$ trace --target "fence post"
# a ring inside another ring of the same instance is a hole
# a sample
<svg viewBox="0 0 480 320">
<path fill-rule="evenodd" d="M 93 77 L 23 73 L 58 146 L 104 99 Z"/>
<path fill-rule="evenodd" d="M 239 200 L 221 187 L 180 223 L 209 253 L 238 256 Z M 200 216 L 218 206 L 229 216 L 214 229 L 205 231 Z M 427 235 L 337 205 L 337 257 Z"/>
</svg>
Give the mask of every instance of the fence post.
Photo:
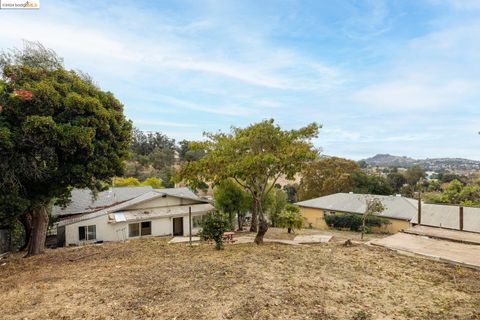
<svg viewBox="0 0 480 320">
<path fill-rule="evenodd" d="M 189 245 L 192 246 L 192 218 L 191 205 L 189 208 Z"/>
<path fill-rule="evenodd" d="M 463 231 L 464 217 L 464 207 L 460 207 L 459 210 L 459 227 L 460 231 Z"/>
<path fill-rule="evenodd" d="M 419 193 L 418 202 L 418 225 L 421 225 L 421 197 Z"/>
</svg>

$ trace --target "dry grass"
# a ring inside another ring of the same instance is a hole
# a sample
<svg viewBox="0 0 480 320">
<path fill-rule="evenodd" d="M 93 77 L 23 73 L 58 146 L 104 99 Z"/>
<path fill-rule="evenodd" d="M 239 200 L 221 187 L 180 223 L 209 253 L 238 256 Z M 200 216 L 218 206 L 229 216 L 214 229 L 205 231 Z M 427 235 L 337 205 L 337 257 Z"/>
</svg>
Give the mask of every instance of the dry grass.
<svg viewBox="0 0 480 320">
<path fill-rule="evenodd" d="M 153 238 L 120 243 L 112 243 L 96 246 L 50 250 L 44 255 L 28 259 L 16 255 L 0 261 L 0 299 L 2 307 L 1 319 L 284 319 L 480 319 L 480 272 L 451 266 L 426 260 L 398 255 L 383 249 L 364 246 L 345 247 L 338 243 L 298 246 L 271 244 L 260 246 L 249 244 L 228 245 L 224 251 L 215 251 L 212 246 L 204 244 L 190 248 L 184 244 L 167 245 L 167 239 Z M 269 236 L 275 236 L 275 230 Z"/>
</svg>

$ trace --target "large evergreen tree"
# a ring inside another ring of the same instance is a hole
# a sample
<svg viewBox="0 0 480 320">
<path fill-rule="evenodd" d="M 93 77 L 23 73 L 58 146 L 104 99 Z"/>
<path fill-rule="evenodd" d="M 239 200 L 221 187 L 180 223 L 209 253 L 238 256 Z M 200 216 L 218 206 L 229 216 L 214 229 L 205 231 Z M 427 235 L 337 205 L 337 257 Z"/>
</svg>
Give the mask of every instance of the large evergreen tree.
<svg viewBox="0 0 480 320">
<path fill-rule="evenodd" d="M 64 69 L 62 60 L 52 51 L 45 48 L 41 44 L 27 42 L 24 49 L 5 52 L 0 57 L 0 208 L 15 206 L 15 213 L 23 215 L 27 231 L 30 235 L 28 241 L 28 256 L 43 252 L 48 219 L 47 210 L 52 201 L 67 202 L 73 187 L 101 190 L 110 179 L 123 173 L 123 161 L 127 158 L 131 132 L 131 123 L 124 118 L 123 105 L 109 92 L 102 91 L 84 74 Z"/>
</svg>

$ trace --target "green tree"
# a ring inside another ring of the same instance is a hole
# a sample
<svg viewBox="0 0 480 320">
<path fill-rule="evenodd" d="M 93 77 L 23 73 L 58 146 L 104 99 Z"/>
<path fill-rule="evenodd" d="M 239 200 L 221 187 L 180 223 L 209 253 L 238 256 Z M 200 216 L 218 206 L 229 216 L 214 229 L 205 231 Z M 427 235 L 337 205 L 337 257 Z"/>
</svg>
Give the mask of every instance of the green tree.
<svg viewBox="0 0 480 320">
<path fill-rule="evenodd" d="M 425 171 L 422 167 L 418 166 L 414 166 L 410 168 L 408 168 L 405 172 L 404 176 L 405 174 L 406 183 L 412 186 L 415 186 L 421 179 L 425 178 Z"/>
<path fill-rule="evenodd" d="M 291 204 L 287 204 L 284 210 L 279 214 L 278 221 L 278 226 L 284 228 L 288 228 L 288 233 L 292 233 L 295 229 L 299 229 L 303 227 L 304 221 L 303 217 L 300 215 L 300 211 L 299 207 Z"/>
<path fill-rule="evenodd" d="M 398 172 L 392 172 L 387 175 L 387 181 L 391 188 L 396 192 L 400 192 L 400 190 L 403 186 L 403 185 L 407 183 L 406 180 L 405 176 L 402 173 Z"/>
<path fill-rule="evenodd" d="M 139 186 L 141 185 L 140 181 L 136 178 L 132 177 L 125 178 L 121 177 L 114 177 L 112 181 L 112 186 L 115 187 L 126 187 Z"/>
<path fill-rule="evenodd" d="M 211 212 L 206 215 L 202 221 L 202 228 L 199 234 L 202 240 L 206 241 L 213 240 L 216 244 L 216 249 L 219 250 L 223 249 L 223 236 L 230 226 L 230 223 L 227 215 L 217 212 Z"/>
<path fill-rule="evenodd" d="M 234 222 L 235 214 L 237 215 L 238 227 L 239 231 L 243 229 L 243 223 L 245 214 L 250 207 L 250 197 L 248 193 L 244 191 L 244 188 L 240 186 L 237 182 L 232 179 L 227 179 L 221 182 L 213 189 L 215 205 L 219 210 L 225 213 L 229 216 L 229 220 L 232 230 L 234 227 Z"/>
<path fill-rule="evenodd" d="M 0 201 L 4 202 L 11 198 L 22 198 L 18 202 L 24 208 L 25 226 L 28 237 L 27 255 L 35 255 L 43 252 L 48 221 L 48 205 L 55 199 L 60 203 L 67 203 L 73 187 L 101 190 L 111 182 L 111 177 L 123 175 L 123 162 L 127 158 L 131 132 L 131 123 L 125 119 L 122 105 L 111 93 L 100 90 L 89 77 L 77 72 L 65 70 L 61 59 L 51 50 L 45 48 L 40 44 L 27 42 L 23 50 L 16 49 L 3 53 L 0 58 L 0 161 L 0 189 L 2 194 Z"/>
<path fill-rule="evenodd" d="M 309 163 L 303 173 L 303 175 L 298 192 L 298 196 L 300 200 L 306 200 L 335 193 L 352 191 L 353 187 L 350 175 L 360 169 L 356 162 L 338 157 L 328 157 Z"/>
<path fill-rule="evenodd" d="M 187 140 L 183 140 L 179 142 L 179 155 L 180 161 L 193 161 L 198 160 L 204 156 L 205 152 L 204 150 L 200 149 L 194 149 L 190 148 L 190 143 L 192 142 Z"/>
<path fill-rule="evenodd" d="M 386 208 L 383 204 L 378 198 L 372 197 L 367 197 L 365 201 L 366 201 L 366 208 L 365 212 L 362 217 L 361 239 L 363 239 L 364 235 L 364 234 L 367 230 L 366 229 L 366 223 L 368 218 L 374 216 L 376 216 L 386 210 Z"/>
<path fill-rule="evenodd" d="M 350 177 L 353 188 L 354 193 L 365 194 L 388 195 L 392 195 L 393 191 L 386 179 L 382 177 L 378 176 L 367 175 L 365 172 L 357 171 L 350 174 Z"/>
<path fill-rule="evenodd" d="M 253 200 L 252 222 L 256 220 L 254 215 L 258 215 L 259 227 L 255 240 L 257 244 L 263 243 L 263 238 L 268 228 L 268 223 L 262 205 L 263 201 L 282 175 L 292 180 L 295 174 L 302 170 L 306 164 L 317 156 L 317 152 L 309 141 L 318 135 L 319 127 L 315 122 L 298 130 L 282 130 L 279 126 L 275 125 L 273 120 L 266 120 L 243 128 L 233 127 L 231 133 L 212 133 L 206 134 L 207 140 L 191 144 L 192 149 L 206 150 L 205 155 L 199 160 L 186 162 L 182 165 L 177 180 L 183 180 L 195 188 L 199 181 L 211 181 L 216 182 L 232 178 L 249 192 Z"/>
<path fill-rule="evenodd" d="M 162 184 L 162 183 L 159 179 L 152 177 L 145 179 L 141 184 L 141 185 L 146 186 L 151 186 L 152 188 L 159 189 L 163 187 Z"/>
<path fill-rule="evenodd" d="M 284 190 L 287 196 L 287 199 L 288 203 L 293 203 L 297 202 L 298 184 L 288 184 L 283 186 L 283 190 Z"/>
<path fill-rule="evenodd" d="M 287 195 L 283 190 L 278 188 L 274 188 L 271 192 L 274 196 L 273 198 L 273 202 L 269 210 L 268 209 L 269 214 L 269 218 L 271 223 L 272 228 L 277 226 L 278 218 L 279 214 L 283 211 L 286 205 L 288 204 L 287 199 Z"/>
</svg>

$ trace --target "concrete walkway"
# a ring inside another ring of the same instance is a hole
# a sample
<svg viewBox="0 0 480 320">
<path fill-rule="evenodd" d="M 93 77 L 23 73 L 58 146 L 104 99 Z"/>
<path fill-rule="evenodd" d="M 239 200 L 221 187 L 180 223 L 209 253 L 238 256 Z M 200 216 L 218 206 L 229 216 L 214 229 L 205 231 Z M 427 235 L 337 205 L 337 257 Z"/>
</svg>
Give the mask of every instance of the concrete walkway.
<svg viewBox="0 0 480 320">
<path fill-rule="evenodd" d="M 299 235 L 294 238 L 294 241 L 301 244 L 308 244 L 321 243 L 325 243 L 329 242 L 332 238 L 334 236 L 328 235 L 323 235 L 313 234 L 311 235 Z"/>
<path fill-rule="evenodd" d="M 480 246 L 444 240 L 434 239 L 422 236 L 404 233 L 398 233 L 385 238 L 372 240 L 368 244 L 380 246 L 403 253 L 408 253 L 425 257 L 431 259 L 461 266 L 473 268 L 480 270 Z"/>
<path fill-rule="evenodd" d="M 435 227 L 424 226 L 420 225 L 421 226 L 415 226 L 404 231 L 405 233 L 429 237 L 438 239 L 449 240 L 463 243 L 480 245 L 480 233 L 467 232 L 463 231 L 447 229 Z"/>
<path fill-rule="evenodd" d="M 175 236 L 177 237 L 173 237 L 168 243 L 170 244 L 183 243 L 188 243 L 190 239 L 188 238 L 190 237 L 179 236 Z M 192 238 L 192 242 L 196 242 L 200 241 L 200 237 L 194 236 Z"/>
<path fill-rule="evenodd" d="M 277 243 L 290 245 L 311 244 L 322 243 L 326 243 L 331 240 L 332 236 L 324 235 L 298 235 L 293 240 L 277 239 L 264 238 L 264 243 Z M 236 240 L 235 244 L 249 243 L 253 243 L 255 237 L 249 236 L 241 236 L 233 239 Z"/>
<path fill-rule="evenodd" d="M 292 240 L 276 239 L 264 238 L 264 243 L 277 243 L 291 245 L 309 244 L 322 243 L 326 243 L 331 240 L 332 236 L 328 235 L 299 235 Z M 254 243 L 254 236 L 239 236 L 234 238 L 235 242 L 232 244 Z M 189 237 L 177 236 L 168 241 L 169 244 L 184 243 L 189 243 Z M 193 242 L 197 242 L 200 241 L 200 237 L 193 236 L 192 239 Z"/>
</svg>

